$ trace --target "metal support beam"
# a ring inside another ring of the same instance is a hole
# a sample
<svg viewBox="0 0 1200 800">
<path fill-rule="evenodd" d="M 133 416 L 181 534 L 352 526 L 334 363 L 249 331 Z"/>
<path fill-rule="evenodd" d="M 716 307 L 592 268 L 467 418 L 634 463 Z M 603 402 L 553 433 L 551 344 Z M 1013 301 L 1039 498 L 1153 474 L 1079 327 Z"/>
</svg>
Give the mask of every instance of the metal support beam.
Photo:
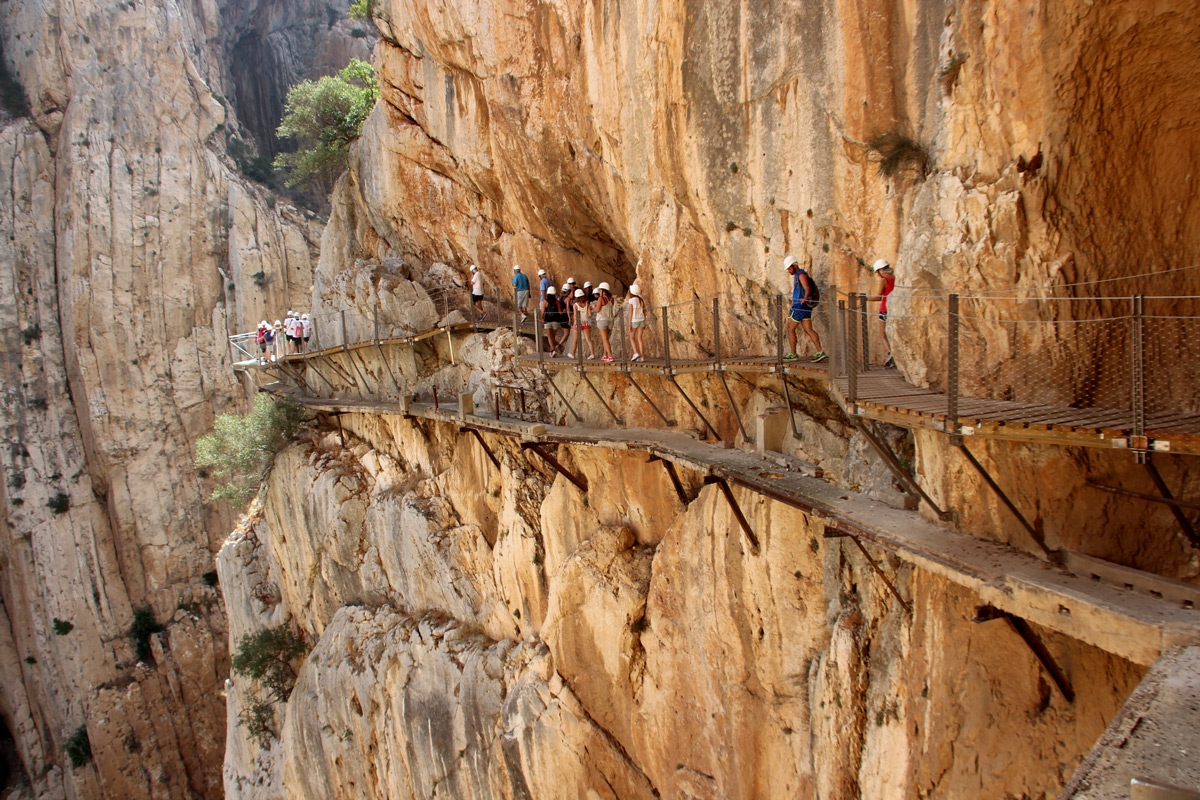
<svg viewBox="0 0 1200 800">
<path fill-rule="evenodd" d="M 714 297 L 712 301 L 713 334 L 714 350 L 713 358 L 715 371 L 716 371 L 730 404 L 730 408 L 740 431 L 744 442 L 751 441 L 743 424 L 740 415 L 737 410 L 737 406 L 727 382 L 724 368 L 721 362 L 721 331 L 719 305 L 719 298 Z"/>
<path fill-rule="evenodd" d="M 396 391 L 397 395 L 401 394 L 401 389 L 393 371 L 388 362 L 387 357 L 381 345 L 377 342 L 376 347 L 379 353 L 380 360 L 384 365 L 392 384 Z"/>
<path fill-rule="evenodd" d="M 370 399 L 370 395 L 371 391 L 367 377 L 367 368 L 365 360 L 361 350 L 358 350 L 348 353 L 349 360 L 355 371 L 356 375 L 362 379 L 362 392 L 365 399 Z M 362 366 L 360 370 L 359 363 L 360 359 L 362 362 Z"/>
<path fill-rule="evenodd" d="M 543 365 L 542 370 L 543 376 L 550 386 L 562 401 L 576 421 L 583 422 L 582 418 L 573 408 L 562 393 L 555 384 L 551 376 Z"/>
<path fill-rule="evenodd" d="M 615 412 L 604 398 L 598 391 L 585 372 L 581 370 L 579 374 L 582 379 L 588 386 L 615 422 L 619 425 L 624 425 L 623 421 Z"/>
<path fill-rule="evenodd" d="M 477 429 L 470 427 L 460 427 L 458 431 L 471 433 L 478 442 L 491 462 L 497 470 L 500 470 L 500 463 Z"/>
<path fill-rule="evenodd" d="M 796 422 L 790 395 L 790 389 L 787 381 L 783 357 L 784 353 L 784 331 L 785 327 L 784 316 L 784 297 L 781 293 L 775 300 L 777 306 L 775 311 L 777 330 L 777 346 L 776 350 L 777 366 L 780 376 L 786 405 L 788 412 L 789 423 L 794 437 L 800 439 L 800 434 Z"/>
<path fill-rule="evenodd" d="M 719 370 L 717 374 L 729 401 L 731 412 L 735 420 L 742 435 L 743 441 L 748 442 L 752 441 L 748 434 L 739 414 L 737 410 L 737 406 L 727 382 L 724 370 Z"/>
<path fill-rule="evenodd" d="M 859 417 L 855 416 L 850 418 L 858 429 L 879 454 L 892 472 L 905 486 L 909 493 L 916 496 L 932 508 L 941 520 L 948 521 L 953 520 L 953 512 L 941 509 L 928 495 L 902 465 L 887 445 L 876 436 L 870 429 L 870 425 Z"/>
<path fill-rule="evenodd" d="M 1144 308 L 1143 297 L 1139 295 L 1131 298 L 1131 403 L 1133 415 L 1132 434 L 1130 438 L 1130 445 L 1133 450 L 1138 464 L 1147 464 L 1149 460 L 1148 444 L 1145 431 L 1145 357 L 1144 334 Z"/>
<path fill-rule="evenodd" d="M 331 388 L 330 389 L 336 394 L 341 391 L 340 389 L 327 379 L 316 365 L 315 360 L 311 361 L 306 358 L 306 364 L 311 371 Z"/>
<path fill-rule="evenodd" d="M 848 533 L 827 529 L 823 534 L 823 538 L 829 539 L 844 538 L 849 538 L 853 541 L 872 569 L 885 584 L 890 592 L 908 613 L 912 614 L 912 607 L 900 594 L 897 589 L 872 556 L 868 553 L 858 537 Z"/>
<path fill-rule="evenodd" d="M 668 419 L 655 403 L 651 399 L 642 387 L 635 381 L 631 372 L 626 371 L 626 377 L 643 398 L 651 407 L 663 422 L 670 427 L 673 427 L 678 423 L 674 420 Z"/>
<path fill-rule="evenodd" d="M 970 451 L 961 436 L 957 436 L 958 441 L 954 444 L 985 481 L 1002 502 L 1019 521 L 1048 559 L 1054 560 L 1054 554 L 1046 545 L 1043 538 L 1034 528 Z"/>
<path fill-rule="evenodd" d="M 1115 487 L 1108 486 L 1089 480 L 1085 484 L 1090 487 L 1118 495 L 1136 498 L 1151 502 L 1170 505 L 1191 510 L 1200 511 L 1200 503 L 1196 503 L 1180 500 L 1171 496 L 1163 497 Z"/>
<path fill-rule="evenodd" d="M 666 375 L 667 379 L 676 389 L 699 418 L 718 441 L 722 441 L 721 436 L 713 426 L 701 412 L 696 405 L 678 383 L 673 375 L 668 371 Z"/>
<path fill-rule="evenodd" d="M 752 548 L 754 554 L 759 553 L 759 542 L 735 499 L 727 482 L 722 478 L 715 476 L 707 476 L 704 481 L 705 485 L 716 484 L 724 496 Z"/>
<path fill-rule="evenodd" d="M 1151 459 L 1150 453 L 1146 453 L 1144 464 L 1151 478 L 1163 499 L 1167 503 L 1186 537 L 1193 547 L 1200 547 L 1200 538 L 1191 522 L 1187 517 L 1178 503 L 1174 501 L 1173 495 Z"/>
<path fill-rule="evenodd" d="M 534 442 L 525 442 L 521 444 L 522 449 L 530 450 L 539 456 L 580 490 L 585 493 L 588 491 L 588 482 L 585 476 L 576 476 L 568 470 L 553 456 L 543 450 L 541 444 Z"/>
<path fill-rule="evenodd" d="M 948 298 L 947 386 L 947 408 L 946 431 L 950 434 L 952 443 L 959 447 L 963 446 L 958 420 L 959 378 L 959 346 L 960 342 L 959 329 L 959 296 L 951 293 Z"/>
<path fill-rule="evenodd" d="M 649 460 L 652 463 L 656 461 L 663 463 L 665 469 L 670 479 L 680 501 L 682 505 L 687 506 L 690 501 L 687 496 L 674 465 L 671 461 L 652 454 Z"/>
<path fill-rule="evenodd" d="M 977 607 L 975 621 L 979 623 L 999 619 L 1004 619 L 1024 642 L 1050 677 L 1065 699 L 1070 703 L 1074 702 L 1075 694 L 1068 678 L 1039 637 L 1026 620 L 989 605 Z"/>
</svg>

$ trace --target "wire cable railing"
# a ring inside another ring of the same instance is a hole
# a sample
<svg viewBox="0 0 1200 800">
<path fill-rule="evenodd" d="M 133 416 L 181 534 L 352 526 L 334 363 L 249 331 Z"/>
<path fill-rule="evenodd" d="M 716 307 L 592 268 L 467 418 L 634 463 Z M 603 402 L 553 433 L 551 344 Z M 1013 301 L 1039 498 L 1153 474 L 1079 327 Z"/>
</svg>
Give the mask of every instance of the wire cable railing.
<svg viewBox="0 0 1200 800">
<path fill-rule="evenodd" d="M 946 423 L 954 429 L 960 402 L 974 400 L 1111 412 L 1114 426 L 1143 436 L 1148 415 L 1198 415 L 1200 408 L 1200 299 L 1192 295 L 1048 298 L 892 292 L 885 334 L 899 350 L 907 383 L 946 394 Z M 538 307 L 536 290 L 526 309 L 517 309 L 515 293 L 494 292 L 477 308 L 465 286 L 428 290 L 413 283 L 408 295 L 376 297 L 367 314 L 352 309 L 318 310 L 309 316 L 313 334 L 306 350 L 317 351 L 409 338 L 447 328 L 509 329 L 534 341 L 522 360 L 544 366 L 572 362 L 579 370 L 602 365 L 680 371 L 711 369 L 716 365 L 803 364 L 820 349 L 830 357 L 829 378 L 846 386 L 850 405 L 864 399 L 857 387 L 862 377 L 882 370 L 877 304 L 856 292 L 841 294 L 832 286 L 810 316 L 820 347 L 797 325 L 795 360 L 787 320 L 791 300 L 783 295 L 721 293 L 661 306 L 643 305 L 641 327 L 634 327 L 629 298 L 618 298 L 600 315 L 590 303 L 585 314 L 570 313 L 561 329 L 550 329 Z M 237 363 L 257 359 L 252 333 L 230 336 L 231 353 Z"/>
</svg>

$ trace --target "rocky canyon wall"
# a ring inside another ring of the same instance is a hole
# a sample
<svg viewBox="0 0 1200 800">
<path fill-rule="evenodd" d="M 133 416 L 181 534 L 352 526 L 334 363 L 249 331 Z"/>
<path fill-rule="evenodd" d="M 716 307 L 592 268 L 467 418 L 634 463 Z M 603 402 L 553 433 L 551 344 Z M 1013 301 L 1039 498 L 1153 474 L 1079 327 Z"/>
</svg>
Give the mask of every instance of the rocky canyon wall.
<svg viewBox="0 0 1200 800">
<path fill-rule="evenodd" d="M 246 398 L 231 369 L 227 335 L 308 302 L 321 225 L 302 211 L 268 204 L 265 190 L 244 181 L 226 153 L 226 130 L 238 127 L 224 89 L 224 39 L 220 3 L 61 3 L 50 1 L 0 4 L 0 28 L 7 71 L 24 86 L 31 116 L 0 121 L 3 241 L 0 245 L 4 352 L 3 545 L 0 563 L 0 713 L 17 757 L 9 783 L 36 797 L 219 797 L 226 706 L 220 691 L 228 666 L 226 621 L 213 558 L 234 517 L 206 500 L 212 486 L 191 466 L 195 438 L 209 430 L 216 413 L 241 407 Z M 129 634 L 138 609 L 166 628 L 139 643 Z M 67 745 L 87 764 L 74 767 Z"/>
</svg>

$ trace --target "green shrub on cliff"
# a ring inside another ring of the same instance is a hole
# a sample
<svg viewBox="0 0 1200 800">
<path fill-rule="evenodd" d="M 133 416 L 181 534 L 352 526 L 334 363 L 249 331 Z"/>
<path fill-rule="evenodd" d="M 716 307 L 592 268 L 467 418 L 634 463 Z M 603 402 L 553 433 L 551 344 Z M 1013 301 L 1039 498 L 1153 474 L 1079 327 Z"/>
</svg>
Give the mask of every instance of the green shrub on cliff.
<svg viewBox="0 0 1200 800">
<path fill-rule="evenodd" d="M 268 747 L 273 734 L 274 712 L 272 703 L 290 698 L 297 676 L 293 663 L 305 656 L 309 649 L 307 643 L 285 623 L 275 627 L 263 629 L 242 639 L 231 661 L 231 672 L 253 679 L 254 684 L 253 695 L 248 695 L 244 706 L 239 715 L 239 724 L 264 748 Z M 260 693 L 265 691 L 266 698 L 262 700 Z"/>
<path fill-rule="evenodd" d="M 212 499 L 228 501 L 235 506 L 243 505 L 256 494 L 274 456 L 295 434 L 305 417 L 303 408 L 291 398 L 274 399 L 265 394 L 257 394 L 252 412 L 246 415 L 222 414 L 217 417 L 213 432 L 202 437 L 197 442 L 196 467 L 210 468 L 215 476 L 226 481 L 213 490 Z"/>
<path fill-rule="evenodd" d="M 280 153 L 275 160 L 275 167 L 290 170 L 287 186 L 306 185 L 316 182 L 330 184 L 348 165 L 350 144 L 361 134 L 363 124 L 378 99 L 378 85 L 371 64 L 352 58 L 349 65 L 336 76 L 325 76 L 316 81 L 304 81 L 288 90 L 285 115 L 277 130 L 278 138 L 297 140 L 299 147 L 295 153 Z"/>
</svg>

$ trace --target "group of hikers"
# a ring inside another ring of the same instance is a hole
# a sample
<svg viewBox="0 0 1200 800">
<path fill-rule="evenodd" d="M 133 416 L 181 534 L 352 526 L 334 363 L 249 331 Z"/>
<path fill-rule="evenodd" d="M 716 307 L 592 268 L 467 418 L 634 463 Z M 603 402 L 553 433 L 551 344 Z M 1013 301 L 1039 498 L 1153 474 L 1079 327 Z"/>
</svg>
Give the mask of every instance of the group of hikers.
<svg viewBox="0 0 1200 800">
<path fill-rule="evenodd" d="M 611 337 L 621 315 L 621 306 L 625 307 L 632 362 L 644 359 L 644 335 L 646 324 L 646 306 L 637 283 L 629 286 L 627 297 L 619 302 L 606 281 L 594 287 L 588 280 L 580 287 L 572 276 L 559 288 L 543 268 L 537 271 L 539 296 L 538 310 L 544 329 L 547 355 L 551 358 L 576 355 L 578 347 L 586 347 L 588 360 L 614 361 Z M 792 280 L 791 307 L 787 317 L 787 332 L 790 348 L 783 358 L 788 361 L 798 360 L 798 337 L 802 330 L 817 351 L 806 359 L 814 364 L 828 359 L 812 321 L 812 313 L 821 300 L 818 284 L 800 265 L 797 258 L 789 255 L 782 263 Z M 875 284 L 867 300 L 879 303 L 880 330 L 887 354 L 885 367 L 895 366 L 885 327 L 888 319 L 887 300 L 895 285 L 894 271 L 887 259 L 879 259 L 872 266 Z M 527 322 L 531 297 L 531 281 L 518 264 L 514 265 L 512 282 L 521 323 Z M 471 298 L 477 322 L 484 319 L 483 275 L 476 265 L 470 265 Z M 600 332 L 600 348 L 596 347 L 591 331 L 593 327 Z"/>
<path fill-rule="evenodd" d="M 266 320 L 261 321 L 255 333 L 255 341 L 258 346 L 261 362 L 274 361 L 286 355 L 298 354 L 306 352 L 312 331 L 312 323 L 308 315 L 289 310 L 285 320 L 276 319 L 273 325 Z"/>
</svg>

